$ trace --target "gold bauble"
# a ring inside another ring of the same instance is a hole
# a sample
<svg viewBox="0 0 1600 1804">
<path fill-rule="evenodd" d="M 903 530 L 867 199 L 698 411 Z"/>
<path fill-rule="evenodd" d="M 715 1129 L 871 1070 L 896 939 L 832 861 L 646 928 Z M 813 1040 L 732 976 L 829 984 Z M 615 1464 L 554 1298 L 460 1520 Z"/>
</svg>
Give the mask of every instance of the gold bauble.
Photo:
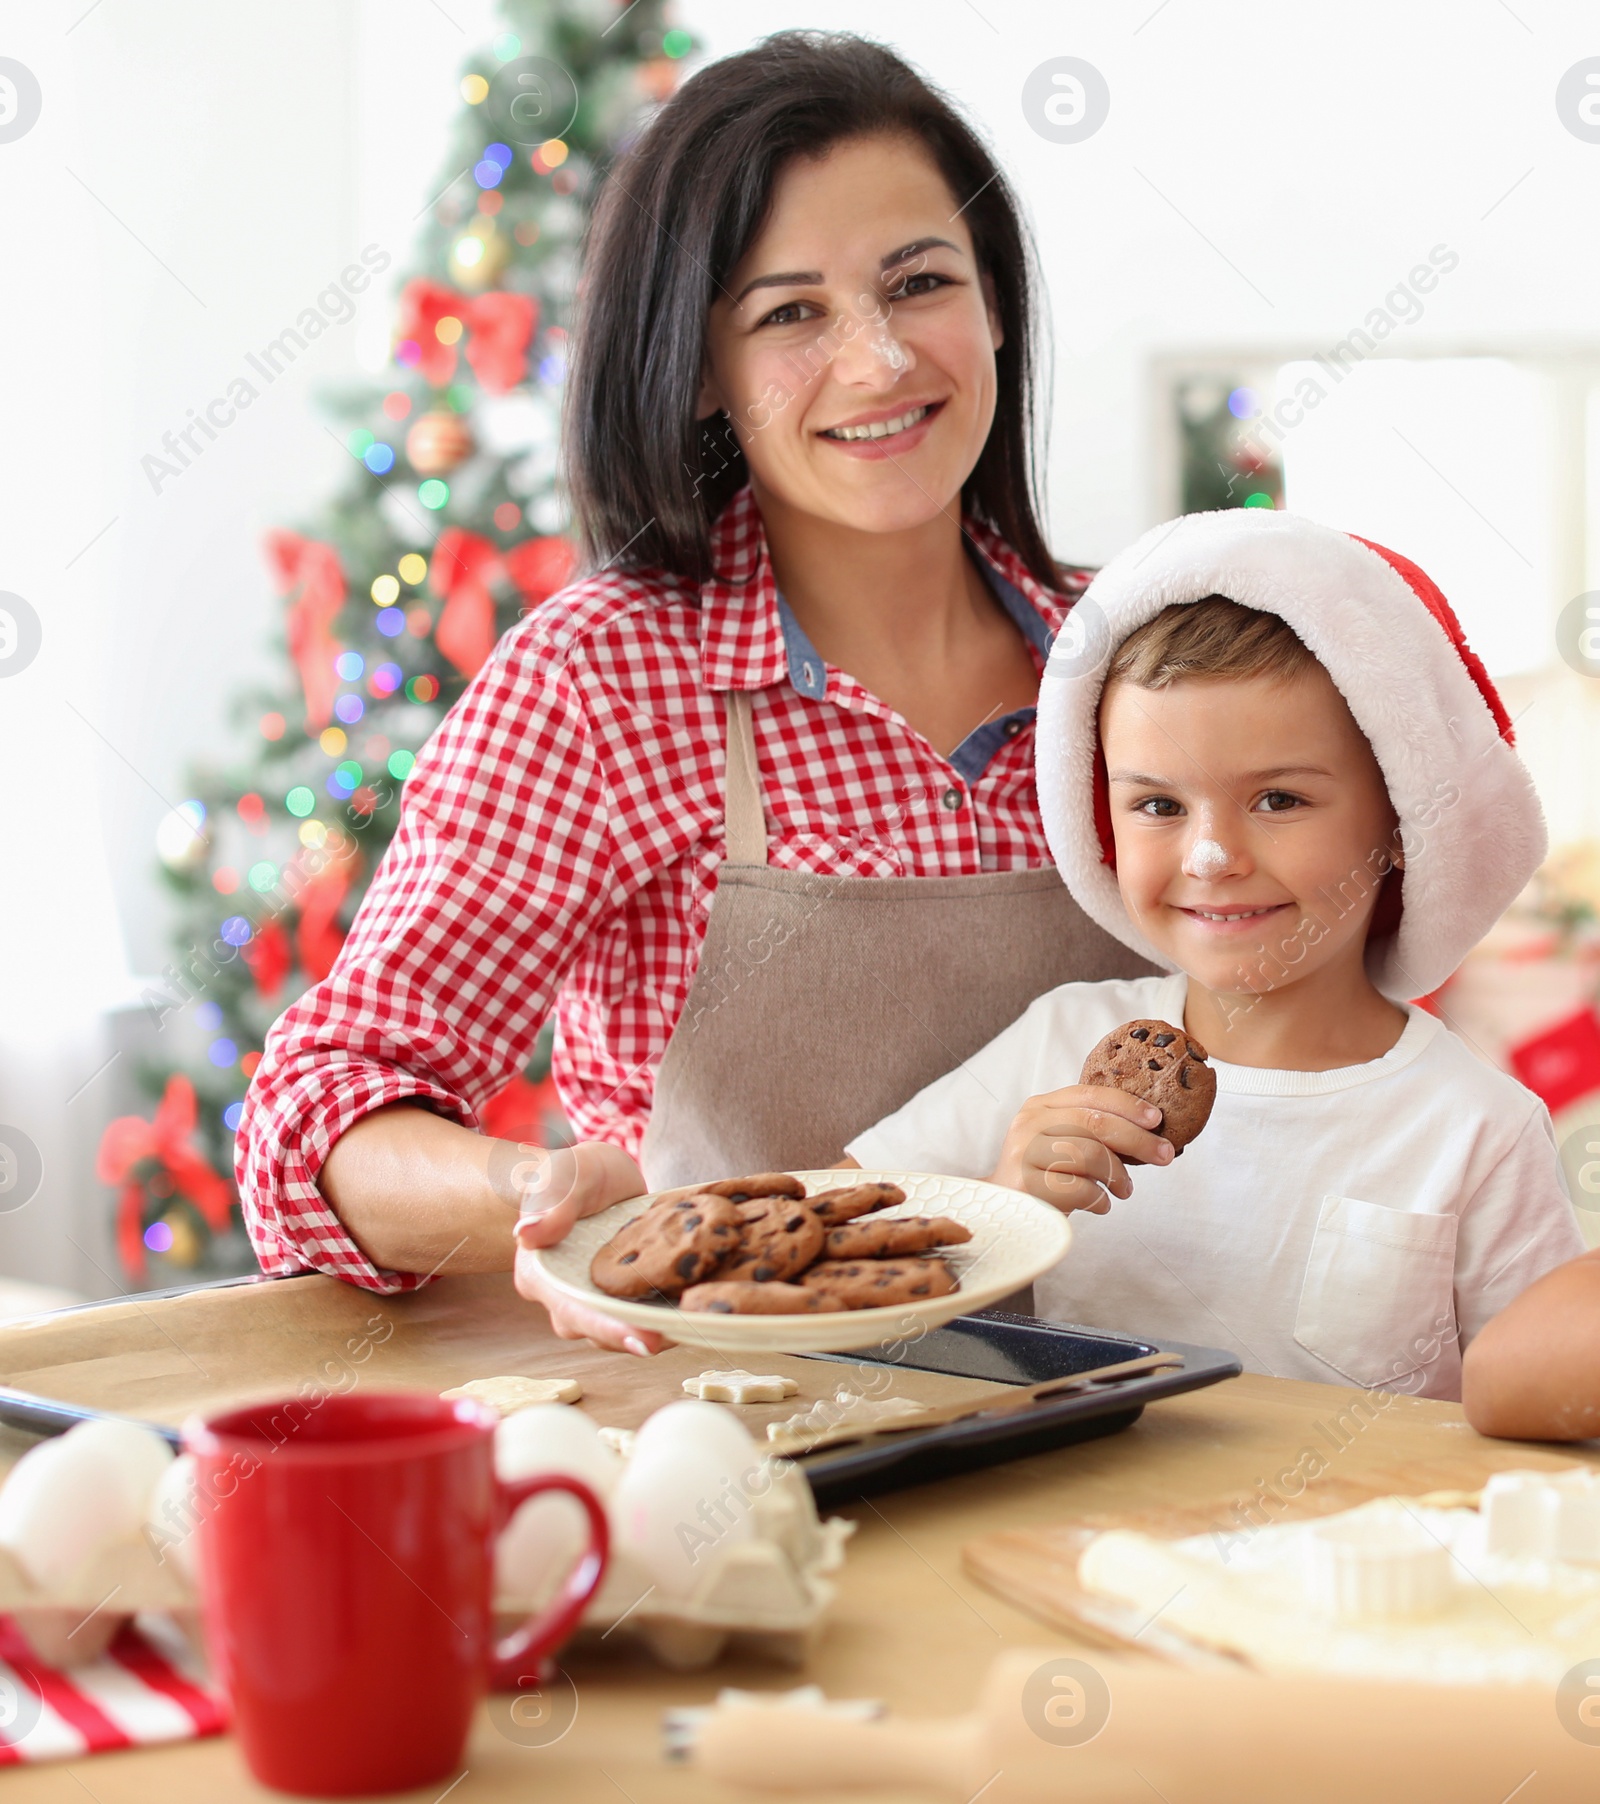
<svg viewBox="0 0 1600 1804">
<path fill-rule="evenodd" d="M 441 476 L 453 470 L 476 449 L 470 428 L 460 415 L 445 410 L 421 414 L 407 433 L 405 444 L 408 461 L 418 474 L 429 477 Z"/>
<path fill-rule="evenodd" d="M 171 1262 L 182 1267 L 194 1267 L 200 1262 L 204 1249 L 200 1236 L 188 1211 L 175 1206 L 160 1218 L 171 1231 L 172 1241 L 164 1256 Z"/>
<path fill-rule="evenodd" d="M 451 275 L 461 289 L 471 292 L 480 291 L 494 286 L 505 269 L 510 256 L 510 247 L 506 239 L 491 222 L 480 218 L 467 232 L 452 252 L 450 262 Z M 481 252 L 469 262 L 459 255 L 460 246 L 470 240 L 482 245 Z"/>
</svg>

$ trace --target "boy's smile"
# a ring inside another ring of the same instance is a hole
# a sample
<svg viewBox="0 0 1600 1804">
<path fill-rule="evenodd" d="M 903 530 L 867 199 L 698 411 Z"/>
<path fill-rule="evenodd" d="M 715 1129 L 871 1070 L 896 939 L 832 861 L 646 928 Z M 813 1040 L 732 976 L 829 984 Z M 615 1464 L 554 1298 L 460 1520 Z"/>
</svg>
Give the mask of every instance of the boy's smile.
<svg viewBox="0 0 1600 1804">
<path fill-rule="evenodd" d="M 1190 1026 L 1203 1038 L 1223 1027 L 1219 1056 L 1247 1063 L 1227 1041 L 1241 1009 L 1271 995 L 1272 1038 L 1307 1038 L 1306 1003 L 1328 1004 L 1347 1023 L 1378 1003 L 1373 1017 L 1387 1032 L 1395 1016 L 1366 980 L 1363 957 L 1367 930 L 1396 841 L 1396 818 L 1372 750 L 1326 671 L 1313 666 L 1291 677 L 1181 678 L 1158 690 L 1115 679 L 1101 701 L 1101 735 L 1108 773 L 1118 882 L 1128 913 L 1142 934 L 1191 977 L 1191 1004 L 1203 1012 Z"/>
<path fill-rule="evenodd" d="M 1265 920 L 1268 916 L 1280 914 L 1291 906 L 1288 902 L 1250 907 L 1238 907 L 1231 909 L 1207 909 L 1200 906 L 1186 907 L 1175 905 L 1194 922 L 1218 931 L 1235 932 L 1251 923 Z"/>
</svg>

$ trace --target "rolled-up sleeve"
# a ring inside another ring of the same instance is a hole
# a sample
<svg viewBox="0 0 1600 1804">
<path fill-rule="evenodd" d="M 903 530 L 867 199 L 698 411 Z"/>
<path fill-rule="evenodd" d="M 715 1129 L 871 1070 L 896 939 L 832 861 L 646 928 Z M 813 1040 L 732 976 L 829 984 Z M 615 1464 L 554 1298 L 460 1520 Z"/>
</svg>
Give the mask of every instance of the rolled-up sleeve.
<svg viewBox="0 0 1600 1804">
<path fill-rule="evenodd" d="M 270 1273 L 314 1269 L 384 1293 L 416 1288 L 422 1278 L 374 1266 L 346 1231 L 317 1186 L 322 1165 L 339 1137 L 371 1110 L 409 1098 L 465 1125 L 525 1065 L 561 980 L 581 945 L 617 903 L 605 784 L 582 695 L 559 644 L 530 624 L 508 637 L 463 695 L 419 758 L 405 789 L 401 821 L 329 976 L 296 1000 L 271 1030 L 243 1107 L 234 1166 L 248 1229 L 261 1266 Z"/>
</svg>

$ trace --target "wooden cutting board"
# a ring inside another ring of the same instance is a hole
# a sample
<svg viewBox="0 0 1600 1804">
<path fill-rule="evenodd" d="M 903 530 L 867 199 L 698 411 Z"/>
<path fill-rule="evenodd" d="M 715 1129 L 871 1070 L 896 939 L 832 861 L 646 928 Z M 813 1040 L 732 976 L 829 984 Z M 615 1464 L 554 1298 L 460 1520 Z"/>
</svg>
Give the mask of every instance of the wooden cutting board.
<svg viewBox="0 0 1600 1804">
<path fill-rule="evenodd" d="M 1333 1514 L 1383 1496 L 1425 1497 L 1439 1506 L 1473 1504 L 1489 1476 L 1500 1470 L 1558 1470 L 1578 1464 L 1600 1466 L 1600 1457 L 1587 1449 L 1561 1454 L 1522 1445 L 1476 1440 L 1458 1454 L 1423 1460 L 1393 1460 L 1354 1474 L 1328 1471 L 1308 1480 L 1295 1497 L 1262 1485 L 1252 1492 L 1231 1492 L 1197 1503 L 1081 1516 L 1047 1528 L 994 1533 L 963 1544 L 963 1568 L 986 1588 L 1046 1624 L 1103 1646 L 1137 1650 L 1166 1661 L 1195 1667 L 1235 1664 L 1234 1657 L 1204 1646 L 1130 1606 L 1085 1590 L 1077 1581 L 1078 1558 L 1096 1534 L 1112 1529 L 1127 1529 L 1170 1540 L 1207 1533 L 1238 1534 L 1257 1528 Z"/>
</svg>

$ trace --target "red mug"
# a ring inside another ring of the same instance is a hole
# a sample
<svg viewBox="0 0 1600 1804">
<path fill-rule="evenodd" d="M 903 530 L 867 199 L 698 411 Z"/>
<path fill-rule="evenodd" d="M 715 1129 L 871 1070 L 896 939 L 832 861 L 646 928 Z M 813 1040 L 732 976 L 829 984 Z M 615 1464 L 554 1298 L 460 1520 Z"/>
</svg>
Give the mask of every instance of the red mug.
<svg viewBox="0 0 1600 1804">
<path fill-rule="evenodd" d="M 493 1468 L 494 1413 L 474 1402 L 418 1393 L 351 1393 L 265 1403 L 189 1420 L 183 1439 L 197 1461 L 200 1575 L 207 1635 L 246 1761 L 263 1784 L 301 1795 L 348 1796 L 410 1789 L 441 1781 L 459 1768 L 474 1709 L 490 1683 L 515 1689 L 547 1670 L 602 1580 L 608 1555 L 607 1521 L 602 1504 L 582 1481 L 550 1472 L 506 1484 Z M 492 1628 L 493 1543 L 523 1500 L 556 1489 L 572 1494 L 588 1514 L 591 1542 L 554 1600 L 512 1636 L 496 1643 Z"/>
</svg>

